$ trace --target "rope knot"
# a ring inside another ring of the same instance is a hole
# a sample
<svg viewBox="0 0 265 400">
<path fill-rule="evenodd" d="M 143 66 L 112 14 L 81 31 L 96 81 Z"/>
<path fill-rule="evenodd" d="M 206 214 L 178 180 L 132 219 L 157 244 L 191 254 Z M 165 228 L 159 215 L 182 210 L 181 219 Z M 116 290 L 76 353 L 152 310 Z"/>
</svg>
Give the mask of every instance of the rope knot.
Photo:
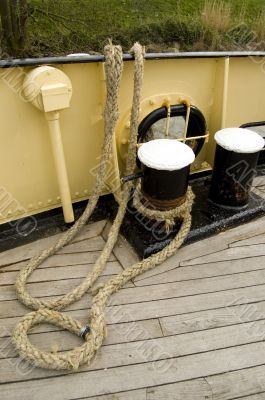
<svg viewBox="0 0 265 400">
<path fill-rule="evenodd" d="M 175 224 L 175 219 L 171 218 L 166 218 L 164 221 L 164 226 L 167 234 L 169 234 L 173 228 Z"/>
<path fill-rule="evenodd" d="M 159 222 L 164 220 L 164 225 L 168 234 L 172 228 L 175 224 L 175 219 L 179 218 L 184 219 L 186 215 L 190 213 L 192 207 L 194 196 L 192 191 L 190 187 L 188 187 L 186 198 L 185 202 L 173 209 L 166 211 L 162 211 L 149 208 L 143 200 L 144 198 L 141 191 L 141 181 L 139 181 L 136 186 L 133 196 L 133 205 L 140 214 L 147 218 L 151 220 L 155 220 Z"/>
</svg>

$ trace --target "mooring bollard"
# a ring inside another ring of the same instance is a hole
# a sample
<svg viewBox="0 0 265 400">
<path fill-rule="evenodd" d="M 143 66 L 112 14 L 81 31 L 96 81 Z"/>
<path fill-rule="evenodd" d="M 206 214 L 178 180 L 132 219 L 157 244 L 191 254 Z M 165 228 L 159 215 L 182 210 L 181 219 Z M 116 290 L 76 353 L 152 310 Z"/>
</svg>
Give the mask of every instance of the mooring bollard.
<svg viewBox="0 0 265 400">
<path fill-rule="evenodd" d="M 188 180 L 190 168 L 190 164 L 194 161 L 195 157 L 194 153 L 189 146 L 176 140 L 166 139 L 157 139 L 145 143 L 138 149 L 138 157 L 142 164 L 143 174 L 141 189 L 143 196 L 156 210 L 170 210 L 180 205 L 185 201 L 188 184 Z"/>
<path fill-rule="evenodd" d="M 249 199 L 249 195 L 255 174 L 256 174 L 256 168 L 260 150 L 264 147 L 264 139 L 258 134 L 250 130 L 239 128 L 228 128 L 218 131 L 215 135 L 215 140 L 217 144 L 211 183 L 209 194 L 209 200 L 219 206 L 225 208 L 235 209 L 247 207 Z"/>
</svg>

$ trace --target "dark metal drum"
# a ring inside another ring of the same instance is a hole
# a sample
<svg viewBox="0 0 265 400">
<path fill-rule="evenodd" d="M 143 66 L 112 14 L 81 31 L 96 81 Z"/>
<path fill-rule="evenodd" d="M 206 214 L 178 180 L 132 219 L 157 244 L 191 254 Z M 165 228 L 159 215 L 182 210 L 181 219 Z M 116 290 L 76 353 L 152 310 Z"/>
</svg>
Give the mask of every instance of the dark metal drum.
<svg viewBox="0 0 265 400">
<path fill-rule="evenodd" d="M 195 156 L 190 147 L 176 140 L 164 139 L 159 139 L 144 143 L 140 148 L 138 152 L 138 156 L 142 164 L 143 176 L 141 186 L 142 193 L 144 197 L 150 204 L 150 208 L 152 207 L 158 210 L 170 210 L 181 204 L 185 201 L 189 175 L 190 165 L 194 160 Z"/>
<path fill-rule="evenodd" d="M 247 206 L 249 200 L 249 196 L 254 177 L 256 173 L 256 168 L 260 150 L 264 147 L 264 140 L 261 136 L 254 132 L 246 129 L 236 128 L 230 128 L 217 132 L 215 139 L 217 143 L 211 185 L 209 195 L 209 200 L 218 205 L 224 208 L 233 209 L 242 208 Z"/>
</svg>

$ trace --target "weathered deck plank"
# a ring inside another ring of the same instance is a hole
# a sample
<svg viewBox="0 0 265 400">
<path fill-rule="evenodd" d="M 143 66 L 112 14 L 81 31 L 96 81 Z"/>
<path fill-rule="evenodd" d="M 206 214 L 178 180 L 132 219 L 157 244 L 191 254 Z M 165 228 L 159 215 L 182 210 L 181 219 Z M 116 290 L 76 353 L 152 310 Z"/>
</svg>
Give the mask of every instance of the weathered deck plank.
<svg viewBox="0 0 265 400">
<path fill-rule="evenodd" d="M 265 347 L 263 343 L 254 343 L 252 344 L 219 350 L 198 354 L 191 355 L 186 357 L 180 357 L 157 361 L 100 370 L 96 370 L 74 373 L 55 377 L 25 381 L 15 382 L 11 384 L 5 383 L 1 385 L 1 395 L 5 399 L 13 399 L 30 398 L 33 400 L 43 400 L 50 396 L 53 400 L 66 399 L 64 400 L 114 393 L 120 391 L 126 391 L 159 385 L 204 377 L 234 371 L 240 369 L 250 368 L 264 363 L 265 353 Z"/>
<path fill-rule="evenodd" d="M 199 378 L 191 381 L 187 381 L 169 385 L 153 387 L 147 388 L 146 400 L 199 400 L 212 399 L 212 393 L 211 388 L 208 384 L 206 380 Z"/>
<path fill-rule="evenodd" d="M 254 321 L 257 321 L 265 319 L 265 301 L 254 303 L 247 303 L 236 306 L 230 306 L 202 311 L 193 312 L 188 314 L 183 314 L 160 318 L 160 322 L 163 333 L 165 336 L 170 335 L 192 332 L 233 325 Z M 241 329 L 239 325 L 237 329 Z"/>
<path fill-rule="evenodd" d="M 195 400 L 199 399 L 226 400 L 241 398 L 248 400 L 264 400 L 265 386 L 265 280 L 264 253 L 265 217 L 206 240 L 182 248 L 177 254 L 155 269 L 144 274 L 131 283 L 113 296 L 107 309 L 108 337 L 91 367 L 84 367 L 76 373 L 43 370 L 36 368 L 31 370 L 22 369 L 10 340 L 10 335 L 19 318 L 29 311 L 17 301 L 13 285 L 18 270 L 25 264 L 27 259 L 56 240 L 54 237 L 0 254 L 0 383 L 1 399 L 8 400 L 29 398 L 39 400 L 50 398 L 61 400 L 93 399 L 104 400 Z M 91 268 L 104 245 L 109 226 L 104 221 L 87 227 L 74 243 L 44 263 L 30 278 L 29 289 L 34 296 L 47 298 L 65 293 L 81 282 Z M 80 339 L 49 325 L 39 325 L 30 335 L 30 340 L 42 349 L 48 350 L 54 347 L 62 351 L 80 343 Z M 124 240 L 120 239 L 100 280 L 105 281 L 138 260 Z M 79 301 L 69 306 L 65 312 L 86 323 L 92 298 L 88 293 Z"/>
<path fill-rule="evenodd" d="M 139 260 L 138 257 L 134 251 L 128 244 L 128 243 L 125 238 L 119 236 L 116 244 L 113 250 L 113 253 L 122 266 L 124 268 L 125 268 L 129 267 L 135 263 Z M 102 232 L 102 236 L 106 241 L 111 224 L 107 223 L 104 228 Z"/>
<path fill-rule="evenodd" d="M 238 327 L 238 325 L 211 330 L 180 335 L 157 338 L 153 338 L 150 340 L 129 342 L 125 343 L 111 345 L 106 345 L 102 347 L 93 363 L 93 370 L 97 370 L 112 369 L 117 367 L 133 365 L 149 362 L 155 362 L 159 360 L 166 360 L 179 357 L 183 358 L 191 355 L 209 352 L 227 348 L 232 348 L 253 343 L 257 345 L 260 341 L 263 345 L 264 336 L 265 320 L 257 322 L 245 324 Z M 71 335 L 68 333 L 54 332 L 45 334 L 32 335 L 31 340 L 34 345 L 46 351 L 50 351 L 54 346 L 61 352 L 81 344 L 80 338 Z M 3 372 L 0 377 L 0 382 L 3 383 L 13 381 L 14 375 L 10 369 L 11 359 L 16 356 L 10 341 L 6 340 L 5 352 L 0 359 L 0 368 Z M 28 380 L 46 377 L 64 375 L 66 372 L 50 371 L 46 371 L 36 368 L 27 376 L 22 376 L 22 380 Z M 17 382 L 21 380 L 21 374 L 18 372 L 15 376 Z M 81 370 L 89 370 L 87 367 Z"/>
<path fill-rule="evenodd" d="M 84 278 L 93 268 L 93 264 L 83 265 L 76 264 L 73 266 L 69 266 L 67 265 L 60 268 L 56 267 L 50 267 L 48 270 L 44 268 L 38 269 L 29 277 L 28 282 L 31 283 L 43 282 L 70 279 L 80 278 Z M 106 267 L 102 273 L 103 276 L 114 275 L 120 273 L 122 269 L 120 265 L 117 261 L 106 263 Z M 4 285 L 10 285 L 14 284 L 17 275 L 17 271 L 13 271 L 0 274 L 0 287 Z"/>
<path fill-rule="evenodd" d="M 265 364 L 263 363 L 262 365 L 251 368 L 245 369 L 240 369 L 231 373 L 226 373 L 221 375 L 211 376 L 205 377 L 212 390 L 213 398 L 215 400 L 227 400 L 234 399 L 240 397 L 254 395 L 261 392 L 265 391 L 265 381 L 264 377 L 265 369 Z"/>
<path fill-rule="evenodd" d="M 108 334 L 104 343 L 107 344 L 124 343 L 130 341 L 143 340 L 163 336 L 159 320 L 154 318 L 152 319 L 122 323 L 117 322 L 114 324 L 107 324 Z M 0 319 L 0 338 L 5 337 L 10 337 L 16 324 L 19 322 L 20 317 L 16 317 L 12 318 Z M 66 314 L 70 314 L 72 317 L 81 321 L 85 324 L 87 322 L 88 314 L 88 309 L 83 310 L 78 310 L 69 312 L 65 311 Z M 34 327 L 33 333 L 40 333 L 57 331 L 62 330 L 52 325 L 42 324 L 41 325 Z"/>
<path fill-rule="evenodd" d="M 265 233 L 265 216 L 250 223 L 239 226 L 226 232 L 222 232 L 217 235 L 181 248 L 176 254 L 175 256 L 167 260 L 161 265 L 152 270 L 147 272 L 142 275 L 142 279 L 165 272 L 180 265 L 184 265 L 184 261 L 213 254 L 221 251 L 227 249 L 230 243 L 250 238 L 254 235 L 257 235 Z M 188 261 L 187 266 L 191 264 Z M 200 262 L 201 265 L 203 262 Z"/>
<path fill-rule="evenodd" d="M 173 297 L 177 297 L 190 296 L 204 293 L 208 293 L 265 284 L 265 269 L 260 270 L 209 278 L 205 278 L 198 280 L 190 280 L 178 282 L 172 282 L 165 284 L 148 285 L 148 291 L 146 286 L 130 287 L 125 287 L 113 296 L 111 303 L 114 305 L 136 303 L 147 301 L 152 301 L 166 299 Z M 53 280 L 53 276 L 49 274 L 44 282 L 34 282 L 28 284 L 29 291 L 35 297 L 47 297 L 65 294 L 80 283 L 86 275 L 84 269 L 82 278 L 77 277 L 71 278 L 62 276 L 62 280 Z M 0 300 L 6 301 L 16 299 L 16 294 L 12 285 L 1 286 L 0 295 Z M 98 281 L 99 283 L 110 279 L 110 275 L 104 274 Z M 51 281 L 48 281 L 50 276 Z"/>
<path fill-rule="evenodd" d="M 36 282 L 28 284 L 28 289 L 34 297 L 51 297 L 65 294 L 67 293 L 81 283 L 86 275 L 82 278 L 63 278 L 60 280 L 48 281 L 48 276 L 46 282 Z M 0 300 L 7 301 L 13 300 L 17 298 L 13 285 L 8 285 L 6 286 L 0 286 Z M 98 284 L 103 283 L 112 278 L 115 275 L 107 275 L 103 274 L 97 281 Z M 133 283 L 128 282 L 125 287 L 133 287 Z"/>
<path fill-rule="evenodd" d="M 58 267 L 72 266 L 77 265 L 83 265 L 94 264 L 100 255 L 102 251 L 91 251 L 89 252 L 78 253 L 70 254 L 57 254 L 44 261 L 38 268 L 38 270 L 49 268 Z M 6 266 L 0 267 L 0 278 L 4 272 L 19 271 L 26 263 L 27 265 L 28 260 L 19 262 Z M 108 261 L 116 261 L 116 257 L 112 253 Z"/>
<path fill-rule="evenodd" d="M 36 255 L 41 251 L 45 249 L 55 243 L 61 235 L 61 233 L 55 235 L 48 238 L 38 240 L 32 243 L 19 247 L 0 253 L 0 266 L 9 265 L 21 261 L 26 260 Z M 106 221 L 105 220 L 94 223 L 86 225 L 80 233 L 74 238 L 73 243 L 77 243 L 89 239 L 98 238 L 104 228 Z"/>
<path fill-rule="evenodd" d="M 227 249 L 218 251 L 207 255 L 193 258 L 181 262 L 181 266 L 201 264 L 233 260 L 248 258 L 252 257 L 265 256 L 265 246 L 262 244 L 254 244 L 249 246 L 241 247 L 231 247 Z"/>
<path fill-rule="evenodd" d="M 135 303 L 121 305 L 110 305 L 107 309 L 107 315 L 109 323 L 124 322 L 128 322 L 136 320 L 143 320 L 179 314 L 184 314 L 199 311 L 208 310 L 235 305 L 259 302 L 265 300 L 265 285 L 259 285 L 231 290 L 227 290 L 216 292 L 184 297 L 176 297 L 168 299 Z M 9 301 L 0 301 L 0 316 L 4 318 L 20 316 L 24 315 L 27 309 L 15 300 Z M 81 300 L 67 307 L 67 310 L 72 310 L 89 309 L 90 297 L 85 295 Z M 120 312 L 117 317 L 118 309 Z"/>
<path fill-rule="evenodd" d="M 239 247 L 251 245 L 256 244 L 264 244 L 265 242 L 265 234 L 259 234 L 261 235 L 257 235 L 250 238 L 234 242 L 230 244 L 229 243 L 229 247 Z"/>
<path fill-rule="evenodd" d="M 139 389 L 141 390 L 136 390 L 128 392 L 117 393 L 109 395 L 105 395 L 93 397 L 89 397 L 90 400 L 136 400 L 134 399 L 141 400 L 147 400 L 146 395 L 146 389 Z M 87 399 L 88 399 L 88 397 L 84 398 Z"/>
<path fill-rule="evenodd" d="M 264 400 L 265 398 L 265 392 L 262 393 L 244 397 L 237 398 L 239 397 L 232 399 L 235 400 Z"/>
<path fill-rule="evenodd" d="M 200 378 L 192 380 L 159 386 L 150 387 L 146 389 L 146 400 L 233 400 L 237 399 L 250 400 L 264 400 L 265 397 L 263 392 L 256 394 L 251 394 L 258 390 L 260 391 L 265 389 L 264 380 L 259 384 L 259 379 L 262 379 L 262 373 L 264 373 L 264 366 L 216 375 L 216 380 L 220 380 L 222 383 L 221 387 L 215 390 L 215 384 L 207 378 Z M 138 399 L 138 391 L 130 391 L 132 392 L 115 393 L 113 397 L 110 395 L 106 395 L 94 397 L 90 397 L 90 400 L 123 400 L 133 398 Z M 233 387 L 232 381 L 239 383 L 233 386 L 236 387 L 236 391 Z M 140 391 L 142 396 L 144 395 L 143 391 Z M 139 397 L 139 400 L 142 400 L 143 397 Z M 210 385 L 211 382 L 213 386 Z"/>
<path fill-rule="evenodd" d="M 152 388 L 147 388 L 147 400 L 198 400 L 196 399 L 203 400 L 207 399 L 212 400 L 232 400 L 242 398 L 248 400 L 256 400 L 255 396 L 263 396 L 263 397 L 257 397 L 258 400 L 264 400 L 264 395 L 264 393 L 259 393 L 265 390 L 264 374 L 265 370 L 265 365 L 256 367 L 230 372 L 204 378 L 161 386 L 157 386 Z"/>
<path fill-rule="evenodd" d="M 145 286 L 165 283 L 176 282 L 191 280 L 197 280 L 205 278 L 220 277 L 223 275 L 234 275 L 242 273 L 247 272 L 264 269 L 265 265 L 265 256 L 261 256 L 259 257 L 249 258 L 227 261 L 222 261 L 217 263 L 197 264 L 192 266 L 178 267 L 172 269 L 166 272 L 147 278 L 140 279 L 134 280 L 135 286 Z"/>
</svg>

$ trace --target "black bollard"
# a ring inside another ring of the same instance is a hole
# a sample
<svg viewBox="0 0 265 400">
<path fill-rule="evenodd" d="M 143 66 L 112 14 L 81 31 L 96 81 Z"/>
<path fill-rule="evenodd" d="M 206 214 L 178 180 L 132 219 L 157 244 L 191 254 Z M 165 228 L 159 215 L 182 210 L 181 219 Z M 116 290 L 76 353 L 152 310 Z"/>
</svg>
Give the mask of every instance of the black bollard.
<svg viewBox="0 0 265 400">
<path fill-rule="evenodd" d="M 226 128 L 215 133 L 215 140 L 217 144 L 211 183 L 209 194 L 209 200 L 222 208 L 235 209 L 247 207 L 250 192 L 254 177 L 256 173 L 256 168 L 260 150 L 264 147 L 264 140 L 261 136 L 254 132 L 246 129 L 238 128 Z"/>
<path fill-rule="evenodd" d="M 195 155 L 190 147 L 176 140 L 168 139 L 158 139 L 144 143 L 138 151 L 138 157 L 142 164 L 143 176 L 141 186 L 143 196 L 156 210 L 170 210 L 180 205 L 185 201 L 190 169 L 190 164 L 195 160 Z"/>
</svg>

